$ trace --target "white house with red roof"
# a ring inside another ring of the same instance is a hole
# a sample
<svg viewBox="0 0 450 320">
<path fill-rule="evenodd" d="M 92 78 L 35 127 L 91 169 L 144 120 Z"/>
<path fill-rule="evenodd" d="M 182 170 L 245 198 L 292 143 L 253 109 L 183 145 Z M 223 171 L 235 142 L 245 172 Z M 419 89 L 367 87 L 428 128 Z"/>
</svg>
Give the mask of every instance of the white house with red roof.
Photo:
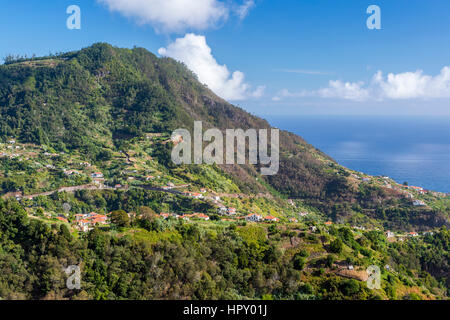
<svg viewBox="0 0 450 320">
<path fill-rule="evenodd" d="M 104 178 L 104 176 L 102 172 L 95 172 L 91 174 L 92 179 L 93 178 L 95 178 L 99 179 Z"/>
<path fill-rule="evenodd" d="M 268 216 L 263 219 L 266 221 L 273 222 L 277 222 L 280 220 L 277 218 L 272 216 Z"/>
</svg>

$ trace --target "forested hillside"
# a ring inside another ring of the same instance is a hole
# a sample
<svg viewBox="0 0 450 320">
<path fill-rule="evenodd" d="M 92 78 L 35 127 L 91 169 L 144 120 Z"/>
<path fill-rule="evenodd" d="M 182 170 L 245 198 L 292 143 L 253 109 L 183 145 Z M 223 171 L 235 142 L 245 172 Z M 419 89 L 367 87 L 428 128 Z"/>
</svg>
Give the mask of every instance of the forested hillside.
<svg viewBox="0 0 450 320">
<path fill-rule="evenodd" d="M 251 115 L 219 98 L 197 81 L 195 75 L 181 64 L 170 59 L 160 59 L 144 49 L 136 48 L 131 50 L 114 48 L 107 44 L 97 44 L 80 51 L 49 57 L 28 60 L 10 61 L 0 68 L 0 139 L 6 142 L 10 137 L 17 137 L 20 141 L 50 146 L 60 151 L 69 152 L 76 150 L 92 161 L 100 162 L 109 159 L 112 152 L 126 148 L 128 140 L 153 132 L 170 134 L 176 128 L 192 128 L 194 120 L 202 120 L 205 128 L 270 128 L 266 121 Z M 221 170 L 231 175 L 244 193 L 270 192 L 274 190 L 286 197 L 302 199 L 309 205 L 317 208 L 335 220 L 346 219 L 360 213 L 378 218 L 380 211 L 388 209 L 384 219 L 396 220 L 399 213 L 403 216 L 401 224 L 433 227 L 445 224 L 449 212 L 435 210 L 402 209 L 401 195 L 376 186 L 358 187 L 349 180 L 350 173 L 299 137 L 287 132 L 281 132 L 281 161 L 279 174 L 262 178 L 252 166 L 221 166 Z M 169 166 L 169 147 L 161 145 L 154 155 Z"/>
<path fill-rule="evenodd" d="M 282 130 L 280 134 L 280 172 L 273 176 L 261 176 L 258 165 L 174 165 L 169 155 L 174 145 L 170 135 L 177 128 L 193 129 L 194 121 L 202 121 L 204 129 L 269 129 L 268 122 L 226 102 L 200 83 L 185 66 L 171 59 L 159 58 L 142 48 L 120 49 L 101 43 L 79 51 L 32 59 L 9 59 L 0 68 L 0 298 L 15 299 L 303 299 L 446 299 L 448 292 L 448 255 L 450 199 L 447 195 L 399 184 L 386 177 L 373 177 L 345 168 L 298 136 Z M 82 271 L 82 290 L 66 289 L 64 267 L 80 264 Z M 366 287 L 366 267 L 380 265 L 383 281 L 382 289 L 372 290 Z"/>
</svg>

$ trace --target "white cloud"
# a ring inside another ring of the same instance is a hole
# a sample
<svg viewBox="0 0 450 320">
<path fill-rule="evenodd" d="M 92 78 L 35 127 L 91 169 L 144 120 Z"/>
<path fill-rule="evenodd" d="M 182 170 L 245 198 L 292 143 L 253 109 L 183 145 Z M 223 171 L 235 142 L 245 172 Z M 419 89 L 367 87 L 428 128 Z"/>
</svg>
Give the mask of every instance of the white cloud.
<svg viewBox="0 0 450 320">
<path fill-rule="evenodd" d="M 389 73 L 385 81 L 382 74 L 380 71 L 374 76 L 373 82 L 373 86 L 379 86 L 382 92 L 382 96 L 387 98 L 394 99 L 430 98 L 450 98 L 450 67 L 447 66 L 442 69 L 440 74 L 434 76 L 425 75 L 421 70 L 414 72 L 409 72 L 398 74 Z"/>
<path fill-rule="evenodd" d="M 279 92 L 272 100 L 279 101 L 285 98 L 302 97 L 312 97 L 331 98 L 358 101 L 377 100 L 375 101 L 392 100 L 426 99 L 450 98 L 450 67 L 446 66 L 441 70 L 440 74 L 434 76 L 426 75 L 421 70 L 396 74 L 389 73 L 385 79 L 381 71 L 377 72 L 369 83 L 361 82 L 344 82 L 340 80 L 330 81 L 328 87 L 313 91 L 304 91 L 293 93 L 285 89 Z"/>
<path fill-rule="evenodd" d="M 317 95 L 324 98 L 339 98 L 348 100 L 359 101 L 363 101 L 369 98 L 370 94 L 368 89 L 363 88 L 365 82 L 350 83 L 352 82 L 343 82 L 339 80 L 329 82 L 329 87 L 317 90 Z"/>
<path fill-rule="evenodd" d="M 202 30 L 212 27 L 221 21 L 227 19 L 229 10 L 222 2 L 215 0 L 97 0 L 100 2 L 106 4 L 109 10 L 118 12 L 127 17 L 137 19 L 138 23 L 152 25 L 157 31 L 164 32 L 181 32 L 190 28 Z"/>
<path fill-rule="evenodd" d="M 99 2 L 106 5 L 110 11 L 118 12 L 129 18 L 136 19 L 139 24 L 147 24 L 153 26 L 157 32 L 169 33 L 174 32 L 180 33 L 190 29 L 203 30 L 214 27 L 228 19 L 230 12 L 236 14 L 242 19 L 246 17 L 251 9 L 255 6 L 254 0 L 245 0 L 240 6 L 233 1 L 207 0 L 96 0 Z"/>
<path fill-rule="evenodd" d="M 262 96 L 265 88 L 261 86 L 252 92 L 250 85 L 245 82 L 245 76 L 242 72 L 238 71 L 231 73 L 228 69 L 226 65 L 220 65 L 216 60 L 212 54 L 212 50 L 208 45 L 204 36 L 189 33 L 182 38 L 177 39 L 165 48 L 161 48 L 157 51 L 160 55 L 170 57 L 186 64 L 198 77 L 200 81 L 205 84 L 218 95 L 225 99 L 232 100 L 241 100 L 249 98 L 257 98 Z"/>
<path fill-rule="evenodd" d="M 247 17 L 247 16 L 252 8 L 253 9 L 255 6 L 256 5 L 254 0 L 245 0 L 243 4 L 237 7 L 236 12 L 238 16 L 241 20 Z"/>
</svg>

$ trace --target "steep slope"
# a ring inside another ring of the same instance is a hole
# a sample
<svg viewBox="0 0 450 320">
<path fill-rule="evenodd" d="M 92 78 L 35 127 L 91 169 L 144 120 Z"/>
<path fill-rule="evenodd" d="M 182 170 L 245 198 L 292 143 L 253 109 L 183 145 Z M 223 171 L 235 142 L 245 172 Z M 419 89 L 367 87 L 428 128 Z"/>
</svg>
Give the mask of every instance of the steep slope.
<svg viewBox="0 0 450 320">
<path fill-rule="evenodd" d="M 13 62 L 0 67 L 0 139 L 6 141 L 11 138 L 40 145 L 47 145 L 64 152 L 81 152 L 86 158 L 98 163 L 109 159 L 111 153 L 126 149 L 131 139 L 150 133 L 170 134 L 174 129 L 182 127 L 192 129 L 194 120 L 202 120 L 205 128 L 216 127 L 223 130 L 229 128 L 271 128 L 268 122 L 227 103 L 201 84 L 185 66 L 171 59 L 160 59 L 143 48 L 119 49 L 106 44 L 96 44 L 88 48 L 56 56 Z M 265 177 L 260 176 L 256 167 L 248 165 L 238 166 L 220 166 L 223 172 L 229 174 L 242 192 L 247 194 L 268 193 L 280 197 L 301 199 L 306 205 L 316 208 L 336 221 L 347 220 L 359 215 L 390 221 L 398 227 L 418 226 L 423 227 L 433 227 L 448 224 L 448 211 L 427 208 L 413 208 L 400 193 L 392 192 L 378 186 L 367 186 L 353 183 L 350 172 L 296 135 L 283 131 L 280 136 L 281 158 L 279 175 Z M 171 170 L 168 160 L 170 145 L 162 145 L 151 155 Z"/>
</svg>

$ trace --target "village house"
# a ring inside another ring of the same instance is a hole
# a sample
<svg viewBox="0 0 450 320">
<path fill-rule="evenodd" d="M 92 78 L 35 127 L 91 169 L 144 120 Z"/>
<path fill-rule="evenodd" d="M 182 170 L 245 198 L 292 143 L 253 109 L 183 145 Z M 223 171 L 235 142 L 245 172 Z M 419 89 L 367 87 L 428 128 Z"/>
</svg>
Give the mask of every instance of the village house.
<svg viewBox="0 0 450 320">
<path fill-rule="evenodd" d="M 162 218 L 166 220 L 167 219 L 171 216 L 170 215 L 169 213 L 160 213 L 160 215 Z"/>
<path fill-rule="evenodd" d="M 409 231 L 408 236 L 412 237 L 416 237 L 420 235 L 416 232 L 410 232 Z"/>
<path fill-rule="evenodd" d="M 290 217 L 289 222 L 294 223 L 298 223 L 298 220 L 295 218 L 291 218 Z"/>
<path fill-rule="evenodd" d="M 261 219 L 263 219 L 261 215 L 255 214 L 250 214 L 245 217 L 245 220 L 253 222 L 259 222 L 263 220 Z"/>
<path fill-rule="evenodd" d="M 59 216 L 57 217 L 56 218 L 56 219 L 62 222 L 67 223 L 68 223 L 68 221 L 65 217 Z"/>
<path fill-rule="evenodd" d="M 392 233 L 389 229 L 385 234 L 387 238 L 391 238 L 395 237 L 395 235 L 393 231 Z"/>
<path fill-rule="evenodd" d="M 424 201 L 420 200 L 414 200 L 413 203 L 414 206 L 426 206 L 426 203 Z"/>
<path fill-rule="evenodd" d="M 224 206 L 220 206 L 218 209 L 218 214 L 223 215 L 227 215 L 228 211 L 228 209 Z"/>
<path fill-rule="evenodd" d="M 82 220 L 77 221 L 77 226 L 79 230 L 83 232 L 87 232 L 91 230 L 92 230 L 90 221 L 84 219 Z"/>
<path fill-rule="evenodd" d="M 327 221 L 326 223 L 325 221 L 325 225 L 330 226 L 333 224 L 331 221 Z"/>
<path fill-rule="evenodd" d="M 193 193 L 192 196 L 193 198 L 198 199 L 203 199 L 204 197 L 202 194 L 198 193 Z"/>
<path fill-rule="evenodd" d="M 196 193 L 189 192 L 185 193 L 186 196 L 193 197 L 195 199 L 202 199 L 204 198 L 203 194 L 199 193 Z"/>
<path fill-rule="evenodd" d="M 99 225 L 105 225 L 109 224 L 108 219 L 109 218 L 105 215 L 98 214 L 94 212 L 90 212 L 92 213 L 84 214 L 77 214 L 75 215 L 76 223 L 77 226 L 80 231 L 86 232 L 93 229 L 94 226 Z"/>
<path fill-rule="evenodd" d="M 191 221 L 189 220 L 194 216 L 192 215 L 181 215 L 183 216 L 179 216 L 179 220 L 180 219 L 187 221 Z"/>
<path fill-rule="evenodd" d="M 210 220 L 209 216 L 205 214 L 201 213 L 196 213 L 194 214 L 195 218 L 196 218 L 207 221 Z"/>
<path fill-rule="evenodd" d="M 279 220 L 278 218 L 272 216 L 268 216 L 264 218 L 265 221 L 276 222 L 280 221 Z"/>
<path fill-rule="evenodd" d="M 228 211 L 228 215 L 236 215 L 236 208 L 229 207 L 227 211 Z"/>
<path fill-rule="evenodd" d="M 99 172 L 94 172 L 96 173 L 92 173 L 91 176 L 93 178 L 104 178 L 104 177 L 103 173 Z"/>
<path fill-rule="evenodd" d="M 316 232 L 317 231 L 317 227 L 315 226 L 310 226 L 310 231 L 312 232 Z"/>
</svg>

